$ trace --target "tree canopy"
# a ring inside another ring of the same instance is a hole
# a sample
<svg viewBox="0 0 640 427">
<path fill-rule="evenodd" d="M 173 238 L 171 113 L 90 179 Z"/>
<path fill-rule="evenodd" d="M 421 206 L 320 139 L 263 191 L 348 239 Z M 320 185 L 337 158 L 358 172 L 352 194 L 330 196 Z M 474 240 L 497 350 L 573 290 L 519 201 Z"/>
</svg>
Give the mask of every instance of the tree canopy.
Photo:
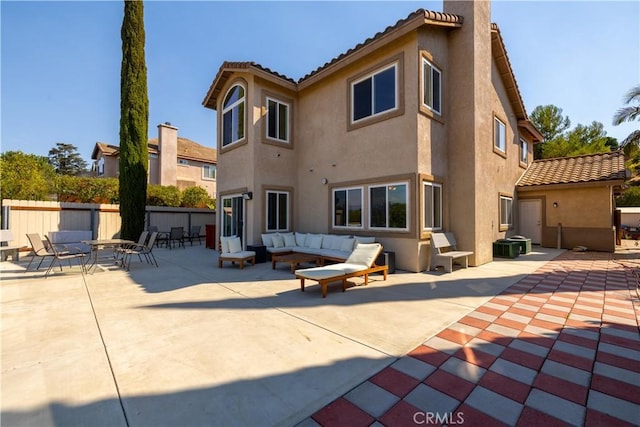
<svg viewBox="0 0 640 427">
<path fill-rule="evenodd" d="M 4 153 L 0 154 L 0 169 L 2 172 L 0 176 L 0 193 L 2 199 L 37 200 L 48 200 L 51 194 L 55 194 L 55 170 L 49 163 L 47 157 L 30 154 L 26 154 L 21 151 L 9 151 Z"/>
<path fill-rule="evenodd" d="M 60 142 L 58 142 L 55 147 L 49 150 L 48 156 L 49 162 L 54 168 L 56 172 L 61 175 L 69 175 L 76 176 L 87 170 L 87 163 L 82 158 L 74 145 Z"/>
<path fill-rule="evenodd" d="M 613 120 L 613 125 L 619 125 L 625 122 L 631 122 L 640 120 L 640 84 L 631 89 L 626 95 L 624 100 L 626 105 L 627 104 L 635 103 L 639 105 L 628 105 L 619 109 L 615 114 Z M 629 144 L 640 145 L 640 130 L 635 130 L 626 138 L 622 142 L 619 146 L 623 147 Z"/>
<path fill-rule="evenodd" d="M 588 125 L 579 124 L 570 130 L 571 122 L 569 117 L 562 115 L 563 110 L 555 105 L 536 106 L 531 115 L 531 120 L 544 137 L 543 143 L 534 145 L 534 159 L 546 158 L 563 157 L 606 152 L 619 148 L 617 139 L 607 136 L 602 123 L 595 121 Z"/>
<path fill-rule="evenodd" d="M 119 184 L 120 214 L 122 219 L 121 232 L 122 238 L 135 240 L 144 229 L 147 187 L 148 151 L 147 145 L 149 109 L 147 87 L 147 71 L 145 57 L 145 32 L 143 14 L 143 2 L 124 0 L 124 16 L 121 29 L 122 49 L 121 78 L 120 150 L 120 165 Z"/>
</svg>

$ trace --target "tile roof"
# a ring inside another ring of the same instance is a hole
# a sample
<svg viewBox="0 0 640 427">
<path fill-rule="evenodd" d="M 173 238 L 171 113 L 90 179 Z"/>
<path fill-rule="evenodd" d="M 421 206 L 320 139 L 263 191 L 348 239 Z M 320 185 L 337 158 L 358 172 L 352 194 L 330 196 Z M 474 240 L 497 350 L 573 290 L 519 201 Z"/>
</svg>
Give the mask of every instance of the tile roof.
<svg viewBox="0 0 640 427">
<path fill-rule="evenodd" d="M 593 154 L 571 157 L 537 160 L 532 163 L 517 183 L 518 188 L 546 185 L 614 181 L 625 181 L 626 173 L 623 153 L 619 151 L 605 153 Z"/>
<path fill-rule="evenodd" d="M 405 18 L 399 20 L 393 25 L 389 26 L 383 31 L 377 33 L 363 42 L 358 44 L 354 47 L 336 57 L 300 79 L 298 84 L 306 80 L 337 62 L 348 56 L 406 24 L 416 18 L 423 18 L 425 23 L 440 25 L 444 24 L 448 26 L 461 26 L 463 22 L 463 17 L 457 15 L 423 9 L 418 9 Z"/>
<path fill-rule="evenodd" d="M 183 137 L 177 137 L 177 156 L 184 159 L 216 163 L 217 161 L 217 150 L 199 144 L 193 141 Z M 92 159 L 97 159 L 98 149 L 105 156 L 119 156 L 119 146 L 98 142 L 93 150 Z M 159 153 L 158 146 L 158 142 L 157 138 L 151 138 L 148 142 L 148 151 L 151 153 Z"/>
</svg>

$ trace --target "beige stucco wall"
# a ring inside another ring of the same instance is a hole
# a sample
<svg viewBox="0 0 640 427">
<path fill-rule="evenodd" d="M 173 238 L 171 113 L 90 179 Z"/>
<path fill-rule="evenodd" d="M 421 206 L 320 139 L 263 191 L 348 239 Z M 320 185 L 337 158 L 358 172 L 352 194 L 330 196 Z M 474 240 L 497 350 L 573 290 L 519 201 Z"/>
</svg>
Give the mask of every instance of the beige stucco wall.
<svg viewBox="0 0 640 427">
<path fill-rule="evenodd" d="M 579 245 L 587 247 L 592 250 L 609 251 L 615 251 L 615 235 L 613 219 L 613 194 L 610 186 L 602 186 L 582 187 L 576 185 L 555 189 L 542 189 L 531 191 L 520 191 L 521 198 L 537 198 L 543 200 L 542 225 L 542 239 L 541 246 L 546 247 L 557 247 L 558 225 L 561 225 L 561 247 L 569 249 Z M 553 207 L 555 202 L 558 207 Z"/>
<path fill-rule="evenodd" d="M 444 230 L 455 232 L 460 249 L 475 251 L 470 264 L 478 265 L 492 260 L 492 242 L 515 230 L 499 230 L 499 194 L 512 196 L 517 207 L 515 183 L 524 170 L 519 161 L 519 135 L 516 118 L 493 60 L 491 50 L 490 7 L 488 2 L 445 2 L 446 12 L 464 15 L 463 28 L 449 29 L 430 27 L 411 32 L 384 46 L 368 46 L 366 54 L 352 56 L 343 67 L 307 83 L 296 93 L 262 79 L 252 72 L 236 72 L 223 86 L 218 99 L 218 140 L 220 145 L 222 102 L 228 89 L 240 78 L 247 90 L 247 134 L 244 141 L 223 149 L 219 145 L 218 186 L 219 195 L 243 189 L 253 191 L 253 200 L 246 202 L 246 241 L 250 244 L 260 242 L 260 234 L 265 231 L 265 190 L 287 188 L 291 193 L 292 231 L 372 235 L 388 249 L 396 252 L 396 264 L 399 269 L 421 271 L 427 267 L 429 233 L 422 230 L 422 179 L 443 182 Z M 398 114 L 363 126 L 349 126 L 349 80 L 398 60 L 400 89 Z M 409 194 L 409 231 L 389 232 L 370 230 L 368 226 L 368 184 L 407 182 Z M 264 93 L 282 96 L 292 101 L 294 117 L 291 146 L 264 143 Z M 363 186 L 365 223 L 361 229 L 332 229 L 332 188 Z M 422 70 L 420 64 L 424 55 L 442 71 L 442 116 L 434 116 L 420 108 Z M 494 112 L 507 124 L 507 149 L 504 156 L 495 153 L 493 147 L 493 122 Z"/>
</svg>

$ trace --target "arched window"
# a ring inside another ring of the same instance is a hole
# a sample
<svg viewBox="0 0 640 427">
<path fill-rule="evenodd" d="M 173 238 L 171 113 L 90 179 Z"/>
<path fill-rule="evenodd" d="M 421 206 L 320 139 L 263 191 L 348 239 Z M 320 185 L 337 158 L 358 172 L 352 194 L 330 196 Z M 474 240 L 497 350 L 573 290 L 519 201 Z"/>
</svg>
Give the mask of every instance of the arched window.
<svg viewBox="0 0 640 427">
<path fill-rule="evenodd" d="M 226 146 L 243 139 L 245 135 L 245 88 L 239 84 L 235 84 L 228 92 L 224 100 L 222 114 L 222 147 Z"/>
</svg>

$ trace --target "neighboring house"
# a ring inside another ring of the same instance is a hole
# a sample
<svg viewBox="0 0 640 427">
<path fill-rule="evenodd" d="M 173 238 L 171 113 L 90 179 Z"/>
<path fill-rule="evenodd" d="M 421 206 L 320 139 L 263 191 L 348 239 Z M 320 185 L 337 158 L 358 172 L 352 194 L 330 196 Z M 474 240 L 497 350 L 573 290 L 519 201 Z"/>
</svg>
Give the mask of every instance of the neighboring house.
<svg viewBox="0 0 640 427">
<path fill-rule="evenodd" d="M 210 196 L 215 198 L 216 194 L 217 170 L 217 150 L 198 144 L 186 138 L 177 136 L 177 128 L 167 123 L 158 125 L 158 138 L 151 138 L 148 143 L 149 157 L 148 180 L 149 184 L 170 185 L 175 186 L 182 190 L 194 186 L 199 186 L 205 188 Z M 117 177 L 119 172 L 119 147 L 98 142 L 95 146 L 91 156 L 98 177 Z"/>
<path fill-rule="evenodd" d="M 593 250 L 614 252 L 616 244 L 615 226 L 614 222 L 615 196 L 621 192 L 626 178 L 624 156 L 621 151 L 607 153 L 541 160 L 534 161 L 517 183 L 517 190 L 519 202 L 519 232 L 531 238 L 533 243 L 538 243 L 546 247 L 557 247 L 559 238 L 561 247 L 570 249 L 581 245 Z"/>
<path fill-rule="evenodd" d="M 217 145 L 219 156 L 218 205 L 224 208 L 217 228 L 225 235 L 240 234 L 246 244 L 259 244 L 261 232 L 293 231 L 374 236 L 387 250 L 396 252 L 396 267 L 410 271 L 422 271 L 428 266 L 430 234 L 435 231 L 453 231 L 460 249 L 474 251 L 469 263 L 476 266 L 493 260 L 492 241 L 517 233 L 513 209 L 517 204 L 516 182 L 532 161 L 532 146 L 543 138 L 528 118 L 498 27 L 490 22 L 490 3 L 485 1 L 444 1 L 444 13 L 421 9 L 296 81 L 252 62 L 223 62 L 202 104 L 217 111 Z"/>
</svg>

